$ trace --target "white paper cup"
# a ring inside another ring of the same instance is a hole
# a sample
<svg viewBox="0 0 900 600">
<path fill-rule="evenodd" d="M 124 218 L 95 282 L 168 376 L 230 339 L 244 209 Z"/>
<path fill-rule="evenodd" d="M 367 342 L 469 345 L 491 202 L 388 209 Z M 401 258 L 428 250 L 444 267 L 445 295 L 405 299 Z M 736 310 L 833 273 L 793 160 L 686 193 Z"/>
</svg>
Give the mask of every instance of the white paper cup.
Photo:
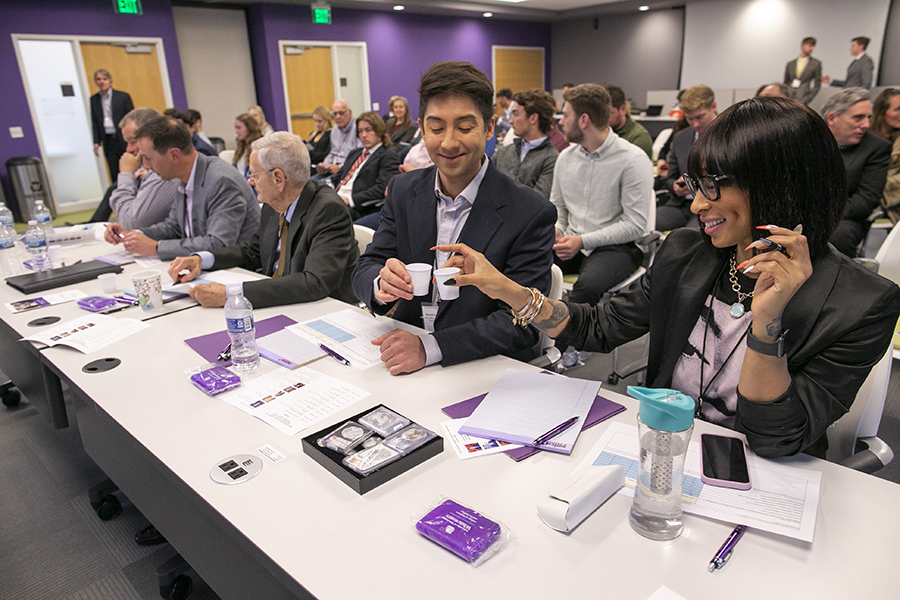
<svg viewBox="0 0 900 600">
<path fill-rule="evenodd" d="M 423 263 L 414 263 L 406 265 L 406 268 L 411 277 L 414 288 L 413 292 L 414 296 L 423 296 L 428 295 L 429 291 L 432 267 L 431 265 Z"/>
<path fill-rule="evenodd" d="M 48 254 L 51 261 L 54 265 L 60 264 L 62 257 L 62 246 L 57 244 L 48 246 Z"/>
<path fill-rule="evenodd" d="M 97 280 L 98 279 L 102 287 L 102 291 L 106 294 L 111 294 L 116 292 L 116 273 L 105 273 L 98 276 Z"/>
<path fill-rule="evenodd" d="M 441 300 L 449 300 L 458 299 L 460 292 L 460 287 L 443 285 L 447 279 L 454 277 L 460 273 L 460 269 L 453 267 L 438 269 L 434 271 L 435 282 L 439 292 Z"/>
<path fill-rule="evenodd" d="M 160 271 L 155 270 L 139 271 L 131 275 L 131 279 L 137 296 L 137 299 L 143 311 L 148 312 L 160 312 L 163 307 L 161 276 Z"/>
</svg>

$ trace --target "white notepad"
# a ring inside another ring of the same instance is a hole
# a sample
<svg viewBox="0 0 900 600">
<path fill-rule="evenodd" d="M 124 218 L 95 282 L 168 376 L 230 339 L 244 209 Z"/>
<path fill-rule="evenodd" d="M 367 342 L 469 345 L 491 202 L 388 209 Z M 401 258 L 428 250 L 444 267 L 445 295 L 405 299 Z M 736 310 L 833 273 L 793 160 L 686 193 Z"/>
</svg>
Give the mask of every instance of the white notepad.
<svg viewBox="0 0 900 600">
<path fill-rule="evenodd" d="M 545 444 L 539 445 L 540 449 L 570 454 L 600 387 L 600 382 L 508 369 L 459 430 L 460 434 L 489 439 L 494 439 L 516 444 L 530 445 L 537 438 L 575 416 L 579 418 L 575 424 Z"/>
</svg>

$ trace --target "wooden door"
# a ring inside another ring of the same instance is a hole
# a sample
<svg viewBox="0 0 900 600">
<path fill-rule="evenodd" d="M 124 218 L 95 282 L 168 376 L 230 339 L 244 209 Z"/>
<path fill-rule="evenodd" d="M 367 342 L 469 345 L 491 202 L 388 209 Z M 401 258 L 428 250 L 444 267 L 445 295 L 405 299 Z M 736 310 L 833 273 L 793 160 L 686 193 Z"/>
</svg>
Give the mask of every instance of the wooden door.
<svg viewBox="0 0 900 600">
<path fill-rule="evenodd" d="M 493 51 L 494 74 L 493 72 L 495 91 L 504 88 L 510 88 L 514 94 L 524 90 L 537 89 L 544 90 L 544 48 L 521 48 L 494 46 Z M 501 108 L 497 114 L 503 113 Z"/>
<path fill-rule="evenodd" d="M 306 47 L 302 54 L 284 54 L 285 78 L 285 85 L 288 92 L 291 132 L 305 139 L 314 128 L 312 113 L 317 106 L 324 106 L 329 112 L 335 100 L 331 47 Z"/>
<path fill-rule="evenodd" d="M 81 42 L 80 46 L 91 96 L 99 91 L 93 80 L 94 72 L 99 69 L 105 69 L 110 72 L 113 80 L 113 89 L 126 92 L 130 95 L 135 107 L 151 107 L 162 113 L 167 107 L 155 44 L 149 44 L 143 47 L 150 47 L 151 53 L 128 53 L 124 46 L 115 46 L 108 43 L 99 43 Z"/>
</svg>

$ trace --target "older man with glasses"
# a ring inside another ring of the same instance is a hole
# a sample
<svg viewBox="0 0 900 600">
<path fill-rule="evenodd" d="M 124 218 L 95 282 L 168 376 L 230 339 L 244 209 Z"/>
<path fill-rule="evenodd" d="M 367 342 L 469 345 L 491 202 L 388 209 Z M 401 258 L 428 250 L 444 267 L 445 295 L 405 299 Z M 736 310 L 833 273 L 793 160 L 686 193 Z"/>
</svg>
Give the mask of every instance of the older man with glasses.
<svg viewBox="0 0 900 600">
<path fill-rule="evenodd" d="M 316 167 L 316 174 L 312 179 L 321 180 L 327 179 L 338 173 L 345 162 L 348 155 L 354 150 L 361 147 L 361 143 L 356 135 L 356 129 L 352 111 L 345 100 L 339 99 L 333 103 L 331 110 L 335 125 L 330 131 L 330 152 Z"/>
<path fill-rule="evenodd" d="M 350 216 L 343 202 L 329 186 L 310 180 L 309 154 L 302 139 L 286 132 L 275 132 L 253 143 L 249 161 L 250 173 L 247 181 L 255 188 L 262 203 L 259 232 L 251 242 L 177 258 L 170 264 L 169 275 L 176 281 L 189 281 L 197 277 L 201 270 L 241 267 L 252 271 L 259 270 L 272 278 L 243 283 L 244 294 L 256 308 L 314 301 L 330 296 L 346 302 L 356 302 L 350 286 L 350 277 L 359 255 Z M 205 307 L 222 307 L 226 301 L 225 285 L 212 283 L 195 285 L 189 293 Z M 179 275 L 184 270 L 190 271 L 185 275 Z"/>
</svg>

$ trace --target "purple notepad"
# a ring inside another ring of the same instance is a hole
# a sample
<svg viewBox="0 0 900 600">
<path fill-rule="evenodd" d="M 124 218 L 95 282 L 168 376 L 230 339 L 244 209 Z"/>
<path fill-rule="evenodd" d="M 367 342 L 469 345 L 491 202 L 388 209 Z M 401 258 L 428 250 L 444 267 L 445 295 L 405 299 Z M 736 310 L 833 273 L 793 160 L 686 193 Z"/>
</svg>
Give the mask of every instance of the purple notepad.
<svg viewBox="0 0 900 600">
<path fill-rule="evenodd" d="M 585 420 L 582 430 L 583 431 L 625 410 L 625 406 L 597 395 Z M 442 408 L 442 412 L 454 419 L 465 418 L 471 415 L 488 393 L 485 393 L 449 406 Z M 520 448 L 505 451 L 504 453 L 518 462 L 541 451 L 540 449 L 524 446 Z"/>
<path fill-rule="evenodd" d="M 216 358 L 230 344 L 230 339 L 226 330 L 188 339 L 184 342 L 209 362 L 226 367 L 231 365 L 231 361 L 220 361 Z M 279 315 L 255 322 L 256 338 L 258 339 L 281 330 L 297 322 L 284 315 Z"/>
</svg>

